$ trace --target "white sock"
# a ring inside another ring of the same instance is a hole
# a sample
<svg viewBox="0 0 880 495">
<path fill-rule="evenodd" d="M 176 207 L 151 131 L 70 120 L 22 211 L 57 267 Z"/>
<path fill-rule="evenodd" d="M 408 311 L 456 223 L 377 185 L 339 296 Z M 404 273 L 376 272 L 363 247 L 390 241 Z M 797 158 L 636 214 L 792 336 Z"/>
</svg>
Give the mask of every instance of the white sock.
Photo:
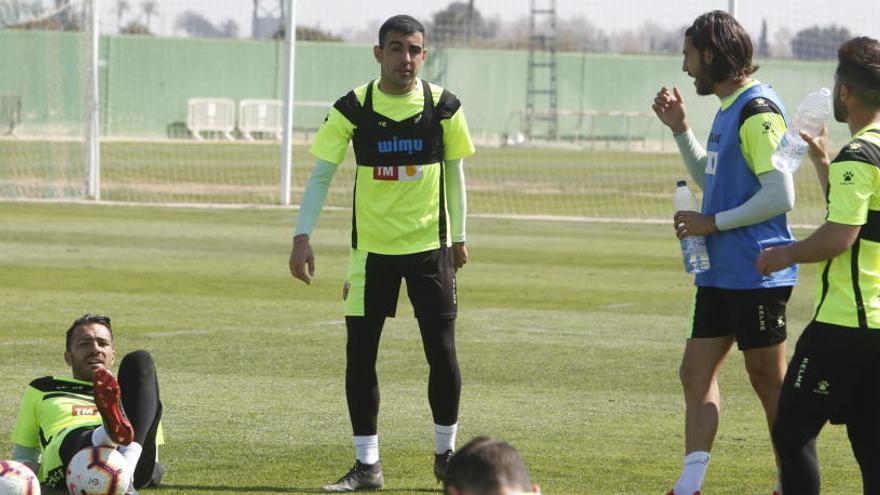
<svg viewBox="0 0 880 495">
<path fill-rule="evenodd" d="M 110 446 L 115 447 L 118 445 L 111 440 L 107 434 L 105 429 L 103 425 L 93 430 L 92 438 L 92 442 L 93 446 Z"/>
<path fill-rule="evenodd" d="M 710 453 L 703 451 L 696 451 L 685 456 L 684 460 L 682 473 L 674 487 L 674 495 L 691 495 L 700 490 L 708 465 L 710 458 Z"/>
<path fill-rule="evenodd" d="M 129 445 L 121 445 L 117 447 L 117 451 L 122 455 L 126 462 L 126 472 L 131 480 L 143 449 L 141 444 L 132 441 Z"/>
<path fill-rule="evenodd" d="M 781 478 L 781 471 L 779 467 L 777 467 L 777 473 L 776 482 L 774 487 L 774 491 L 779 495 L 783 495 L 783 492 Z"/>
<path fill-rule="evenodd" d="M 440 454 L 444 453 L 448 450 L 455 450 L 456 436 L 457 435 L 458 423 L 448 426 L 442 425 L 434 424 L 435 440 L 435 453 Z"/>
<path fill-rule="evenodd" d="M 369 435 L 367 436 L 354 436 L 354 442 L 356 450 L 356 459 L 363 464 L 373 465 L 379 461 L 379 448 L 378 435 Z"/>
</svg>

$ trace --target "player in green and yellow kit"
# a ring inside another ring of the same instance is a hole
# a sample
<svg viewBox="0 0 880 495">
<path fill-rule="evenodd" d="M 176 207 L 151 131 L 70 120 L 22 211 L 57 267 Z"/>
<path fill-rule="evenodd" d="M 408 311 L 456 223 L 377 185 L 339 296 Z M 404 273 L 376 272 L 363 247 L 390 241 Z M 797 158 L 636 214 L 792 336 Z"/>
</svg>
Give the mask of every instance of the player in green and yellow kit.
<svg viewBox="0 0 880 495">
<path fill-rule="evenodd" d="M 846 42 L 839 48 L 834 93 L 834 113 L 836 120 L 847 123 L 853 138 L 830 164 L 825 149 L 825 135 L 814 137 L 801 133 L 811 146 L 810 152 L 827 199 L 826 222 L 804 241 L 762 252 L 756 264 L 759 271 L 767 275 L 795 263 L 819 262 L 819 270 L 814 317 L 802 334 L 788 368 L 780 396 L 778 415 L 773 427 L 773 437 L 780 456 L 782 487 L 785 494 L 812 495 L 819 493 L 819 472 L 815 440 L 826 422 L 846 424 L 852 450 L 861 468 L 864 494 L 880 494 L 880 41 L 861 36 Z"/>
<path fill-rule="evenodd" d="M 337 482 L 323 487 L 327 491 L 350 491 L 381 488 L 384 484 L 379 458 L 377 427 L 379 392 L 375 366 L 384 318 L 394 316 L 402 278 L 406 280 L 407 291 L 417 318 L 430 371 L 428 396 L 434 420 L 435 440 L 434 474 L 442 480 L 455 445 L 461 382 L 455 349 L 454 326 L 457 311 L 455 271 L 466 263 L 465 232 L 466 200 L 462 159 L 475 152 L 460 103 L 456 95 L 417 77 L 427 55 L 424 26 L 412 17 L 401 15 L 389 18 L 380 29 L 373 55 L 381 67 L 380 79 L 358 87 L 337 100 L 317 134 L 310 150 L 317 160 L 302 199 L 289 265 L 293 276 L 309 284 L 314 274 L 314 255 L 308 239 L 324 201 L 330 180 L 352 141 L 357 165 L 354 193 L 350 255 L 343 293 L 347 332 L 345 389 L 356 450 L 356 465 Z"/>
<path fill-rule="evenodd" d="M 163 443 L 160 421 L 162 409 L 153 359 L 147 351 L 136 351 L 126 355 L 120 364 L 118 382 L 108 369 L 115 360 L 111 322 L 107 316 L 86 314 L 75 321 L 67 331 L 64 358 L 72 373 L 71 377 L 46 376 L 32 381 L 25 391 L 13 435 L 13 459 L 25 464 L 38 474 L 41 483 L 56 489 L 66 489 L 65 472 L 67 464 L 76 453 L 87 446 L 114 445 L 126 460 L 126 474 L 133 480 L 128 493 L 137 493 L 135 488 L 158 484 L 165 469 L 157 462 L 157 445 Z"/>
</svg>

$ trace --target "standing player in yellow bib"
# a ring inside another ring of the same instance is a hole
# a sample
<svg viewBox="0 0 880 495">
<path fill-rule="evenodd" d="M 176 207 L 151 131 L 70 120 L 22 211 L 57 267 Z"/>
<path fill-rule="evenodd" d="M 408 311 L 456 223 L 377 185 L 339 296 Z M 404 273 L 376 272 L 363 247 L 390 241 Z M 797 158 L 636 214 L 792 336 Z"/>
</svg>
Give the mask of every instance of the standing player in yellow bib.
<svg viewBox="0 0 880 495">
<path fill-rule="evenodd" d="M 757 259 L 757 269 L 764 274 L 773 273 L 795 263 L 820 263 L 813 318 L 799 339 L 780 393 L 778 415 L 773 426 L 773 438 L 779 453 L 784 495 L 818 495 L 820 489 L 816 439 L 826 422 L 845 424 L 854 455 L 862 470 L 864 494 L 880 494 L 880 42 L 865 36 L 847 41 L 839 48 L 834 90 L 834 119 L 848 125 L 852 138 L 831 163 L 825 151 L 826 134 L 817 137 L 801 134 L 810 144 L 810 154 L 826 197 L 827 211 L 825 223 L 803 241 L 765 251 Z"/>
<path fill-rule="evenodd" d="M 395 315 L 401 280 L 405 278 L 408 296 L 414 308 L 430 370 L 428 396 L 434 420 L 435 442 L 434 475 L 442 480 L 455 447 L 461 380 L 455 349 L 454 324 L 457 312 L 455 272 L 467 262 L 465 243 L 466 198 L 462 159 L 475 152 L 460 103 L 456 95 L 417 77 L 427 55 L 424 26 L 409 15 L 390 17 L 379 30 L 379 43 L 372 51 L 381 68 L 380 79 L 360 86 L 337 100 L 321 127 L 310 150 L 317 160 L 303 196 L 289 264 L 292 275 L 308 284 L 314 275 L 315 261 L 309 238 L 324 202 L 330 180 L 347 153 L 349 142 L 353 143 L 357 167 L 354 193 L 350 255 L 343 293 L 347 332 L 345 388 L 356 451 L 356 463 L 343 477 L 323 489 L 333 492 L 379 489 L 385 485 L 380 465 L 377 426 L 379 391 L 375 366 L 384 319 Z"/>
</svg>

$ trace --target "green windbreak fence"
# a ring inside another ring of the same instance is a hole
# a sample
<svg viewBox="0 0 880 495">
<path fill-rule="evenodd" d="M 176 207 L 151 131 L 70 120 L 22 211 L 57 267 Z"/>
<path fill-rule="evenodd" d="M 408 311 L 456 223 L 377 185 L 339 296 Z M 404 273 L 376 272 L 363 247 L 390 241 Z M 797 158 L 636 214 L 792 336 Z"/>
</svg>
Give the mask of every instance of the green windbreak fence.
<svg viewBox="0 0 880 495">
<path fill-rule="evenodd" d="M 673 141 L 649 109 L 659 87 L 677 85 L 685 97 L 692 127 L 703 141 L 718 105 L 717 97 L 697 97 L 690 78 L 681 71 L 681 57 L 562 52 L 557 55 L 560 142 L 541 145 L 502 146 L 504 137 L 523 132 L 528 55 L 525 51 L 477 49 L 436 49 L 430 45 L 423 76 L 459 94 L 479 152 L 467 162 L 470 210 L 477 213 L 657 219 L 668 216 L 674 180 L 685 175 Z M 165 38 L 149 36 L 105 36 L 100 39 L 99 77 L 101 149 L 101 199 L 146 202 L 277 204 L 280 200 L 280 144 L 271 138 L 248 143 L 239 135 L 196 141 L 187 130 L 187 102 L 193 98 L 223 98 L 235 103 L 245 99 L 283 99 L 284 46 L 281 42 L 232 39 Z M 82 33 L 0 30 L 0 116 L 0 133 L 12 124 L 12 137 L 0 137 L 0 197 L 80 198 L 84 189 L 84 101 L 87 60 Z M 293 202 L 297 202 L 313 162 L 306 150 L 310 138 L 323 119 L 329 104 L 355 86 L 379 76 L 371 45 L 300 41 L 296 43 L 295 74 Z M 758 79 L 774 84 L 792 112 L 802 95 L 832 83 L 834 63 L 759 59 Z M 798 174 L 798 207 L 793 216 L 797 222 L 821 222 L 823 201 L 809 170 Z M 351 201 L 351 156 L 335 176 L 327 204 L 346 207 Z M 833 125 L 832 146 L 840 146 L 848 136 L 844 126 Z M 21 105 L 18 117 L 10 110 L 9 101 Z"/>
<path fill-rule="evenodd" d="M 102 135 L 117 137 L 168 137 L 186 118 L 187 100 L 196 97 L 253 98 L 282 99 L 283 44 L 273 41 L 160 38 L 149 36 L 104 36 L 100 45 L 100 80 Z M 614 111 L 650 113 L 650 101 L 660 85 L 679 85 L 690 107 L 692 124 L 699 134 L 706 133 L 718 101 L 709 97 L 697 97 L 678 57 L 637 55 L 631 56 L 582 53 L 560 53 L 557 58 L 560 132 L 563 137 L 594 133 L 604 136 L 624 134 L 625 116 L 578 115 Z M 0 71 L 0 94 L 24 95 L 22 133 L 44 133 L 46 123 L 75 122 L 82 116 L 84 56 L 81 37 L 76 33 L 0 30 L 0 62 L 12 70 Z M 474 134 L 490 137 L 521 130 L 526 91 L 527 52 L 521 51 L 464 49 L 431 50 L 423 75 L 457 92 L 463 101 Z M 297 106 L 294 120 L 296 129 L 316 128 L 326 112 L 318 103 L 330 103 L 353 87 L 379 75 L 371 46 L 299 41 L 296 46 L 295 101 L 306 104 Z M 766 61 L 756 77 L 772 83 L 792 108 L 803 95 L 823 85 L 831 86 L 832 62 Z M 660 139 L 659 129 L 649 116 L 630 116 L 630 132 L 639 138 Z"/>
</svg>

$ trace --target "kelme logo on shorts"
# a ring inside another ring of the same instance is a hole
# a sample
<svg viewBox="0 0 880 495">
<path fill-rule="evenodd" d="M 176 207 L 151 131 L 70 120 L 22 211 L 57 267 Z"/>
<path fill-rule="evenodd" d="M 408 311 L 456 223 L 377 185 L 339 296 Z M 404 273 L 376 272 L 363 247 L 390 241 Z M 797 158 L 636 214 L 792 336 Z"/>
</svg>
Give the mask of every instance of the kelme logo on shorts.
<svg viewBox="0 0 880 495">
<path fill-rule="evenodd" d="M 801 361 L 797 369 L 797 373 L 793 387 L 796 389 L 801 388 L 804 376 L 809 362 L 809 358 L 804 357 Z"/>
<path fill-rule="evenodd" d="M 96 406 L 88 405 L 73 405 L 71 411 L 71 416 L 75 417 L 82 416 L 91 416 L 98 415 L 98 412 Z"/>
<path fill-rule="evenodd" d="M 423 139 L 399 139 L 395 136 L 390 140 L 377 141 L 378 152 L 381 154 L 405 152 L 411 155 L 414 152 L 419 152 L 423 150 L 424 144 Z"/>
<path fill-rule="evenodd" d="M 423 176 L 423 165 L 404 165 L 402 166 L 381 166 L 373 167 L 373 180 L 398 181 L 411 181 L 420 180 Z"/>
</svg>

